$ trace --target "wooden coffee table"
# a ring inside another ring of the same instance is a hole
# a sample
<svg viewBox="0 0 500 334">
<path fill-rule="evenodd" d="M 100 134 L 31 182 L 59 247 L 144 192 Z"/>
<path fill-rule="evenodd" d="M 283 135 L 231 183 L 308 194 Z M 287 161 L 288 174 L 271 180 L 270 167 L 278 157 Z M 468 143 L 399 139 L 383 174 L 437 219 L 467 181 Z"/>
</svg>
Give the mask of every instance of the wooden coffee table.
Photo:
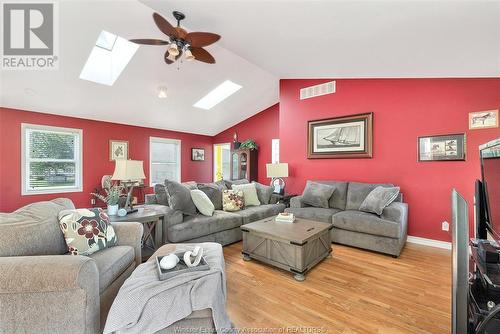
<svg viewBox="0 0 500 334">
<path fill-rule="evenodd" d="M 294 273 L 294 277 L 297 281 L 301 281 L 305 280 L 305 273 L 308 271 L 323 259 L 331 256 L 331 243 L 330 230 L 334 227 L 330 224 L 309 220 L 297 218 L 294 223 L 275 222 L 275 216 L 240 226 L 243 233 L 243 250 L 242 252 L 244 260 L 256 259 L 260 261 Z"/>
</svg>

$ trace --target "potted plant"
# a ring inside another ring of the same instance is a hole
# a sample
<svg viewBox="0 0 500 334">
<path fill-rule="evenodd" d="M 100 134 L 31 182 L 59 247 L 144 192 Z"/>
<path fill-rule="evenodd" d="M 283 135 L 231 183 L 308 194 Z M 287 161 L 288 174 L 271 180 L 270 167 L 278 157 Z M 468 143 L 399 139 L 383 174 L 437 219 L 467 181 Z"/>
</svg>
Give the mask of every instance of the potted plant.
<svg viewBox="0 0 500 334">
<path fill-rule="evenodd" d="M 107 204 L 107 211 L 108 215 L 116 215 L 118 211 L 119 207 L 118 202 L 119 204 L 119 199 L 122 194 L 123 190 L 124 189 L 122 185 L 114 184 L 109 184 L 108 187 L 103 188 L 105 195 L 102 194 L 96 191 L 90 194 Z"/>
<path fill-rule="evenodd" d="M 241 143 L 240 147 L 238 148 L 242 149 L 257 150 L 258 148 L 258 146 L 254 140 L 250 139 L 248 139 Z"/>
</svg>

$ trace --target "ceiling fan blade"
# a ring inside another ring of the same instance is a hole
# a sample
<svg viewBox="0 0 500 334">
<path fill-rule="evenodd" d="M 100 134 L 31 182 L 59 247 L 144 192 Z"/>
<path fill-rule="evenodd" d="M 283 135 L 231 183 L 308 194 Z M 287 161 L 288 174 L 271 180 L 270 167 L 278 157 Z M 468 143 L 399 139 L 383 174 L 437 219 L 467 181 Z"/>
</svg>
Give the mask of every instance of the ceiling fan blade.
<svg viewBox="0 0 500 334">
<path fill-rule="evenodd" d="M 196 60 L 207 63 L 212 64 L 214 64 L 216 62 L 214 58 L 209 52 L 202 48 L 198 47 L 193 47 L 190 49 Z"/>
<path fill-rule="evenodd" d="M 137 43 L 135 44 L 152 45 L 163 45 L 170 44 L 168 43 L 170 42 L 161 40 L 155 39 L 130 39 L 130 42 Z"/>
<path fill-rule="evenodd" d="M 182 50 L 178 50 L 180 51 L 178 55 L 176 56 L 174 61 L 173 61 L 168 58 L 170 54 L 169 53 L 168 49 L 165 53 L 164 57 L 164 61 L 168 64 L 171 64 L 177 60 L 182 56 L 183 52 Z"/>
<path fill-rule="evenodd" d="M 164 18 L 159 14 L 154 12 L 153 17 L 153 18 L 157 26 L 163 33 L 172 38 L 177 38 L 177 32 L 175 28 Z"/>
<path fill-rule="evenodd" d="M 186 35 L 188 34 L 186 30 L 180 27 L 176 27 L 175 29 L 177 34 L 177 37 L 181 39 L 185 39 Z"/>
<path fill-rule="evenodd" d="M 205 32 L 191 32 L 191 33 L 186 34 L 185 39 L 192 47 L 199 48 L 207 46 L 216 42 L 221 38 L 221 36 L 213 33 Z"/>
</svg>

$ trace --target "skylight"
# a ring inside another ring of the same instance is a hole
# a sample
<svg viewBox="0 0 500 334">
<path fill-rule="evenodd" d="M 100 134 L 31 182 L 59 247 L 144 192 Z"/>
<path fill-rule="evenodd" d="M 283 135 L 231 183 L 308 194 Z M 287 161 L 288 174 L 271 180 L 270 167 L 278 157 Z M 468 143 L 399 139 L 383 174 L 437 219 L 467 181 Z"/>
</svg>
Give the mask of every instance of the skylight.
<svg viewBox="0 0 500 334">
<path fill-rule="evenodd" d="M 121 37 L 103 30 L 100 34 L 80 75 L 80 79 L 86 80 L 110 86 L 112 86 L 134 55 L 139 46 Z"/>
<path fill-rule="evenodd" d="M 229 80 L 226 80 L 221 84 L 211 91 L 192 106 L 203 109 L 208 110 L 210 109 L 242 88 L 242 86 L 235 83 Z"/>
</svg>

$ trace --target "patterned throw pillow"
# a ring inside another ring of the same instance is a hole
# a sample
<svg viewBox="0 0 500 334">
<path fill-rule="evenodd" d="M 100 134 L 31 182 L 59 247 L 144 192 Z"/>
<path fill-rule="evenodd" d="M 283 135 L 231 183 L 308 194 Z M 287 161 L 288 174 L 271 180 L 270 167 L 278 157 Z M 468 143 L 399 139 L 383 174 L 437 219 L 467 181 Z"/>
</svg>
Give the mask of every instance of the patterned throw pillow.
<svg viewBox="0 0 500 334">
<path fill-rule="evenodd" d="M 244 207 L 244 198 L 243 191 L 239 190 L 224 190 L 223 193 L 223 210 L 225 211 L 232 212 L 242 210 Z"/>
<path fill-rule="evenodd" d="M 233 184 L 232 186 L 232 190 L 234 190 L 239 191 L 239 190 L 243 191 L 244 197 L 245 207 L 254 206 L 258 206 L 261 204 L 258 197 L 256 187 L 254 183 L 249 183 L 245 184 Z"/>
<path fill-rule="evenodd" d="M 59 213 L 59 221 L 60 227 L 64 235 L 68 250 L 73 255 L 89 255 L 103 249 L 110 247 L 115 246 L 117 242 L 117 238 L 113 228 L 109 222 L 109 218 L 103 209 L 99 208 L 94 208 L 90 209 L 86 209 L 64 210 Z"/>
</svg>

